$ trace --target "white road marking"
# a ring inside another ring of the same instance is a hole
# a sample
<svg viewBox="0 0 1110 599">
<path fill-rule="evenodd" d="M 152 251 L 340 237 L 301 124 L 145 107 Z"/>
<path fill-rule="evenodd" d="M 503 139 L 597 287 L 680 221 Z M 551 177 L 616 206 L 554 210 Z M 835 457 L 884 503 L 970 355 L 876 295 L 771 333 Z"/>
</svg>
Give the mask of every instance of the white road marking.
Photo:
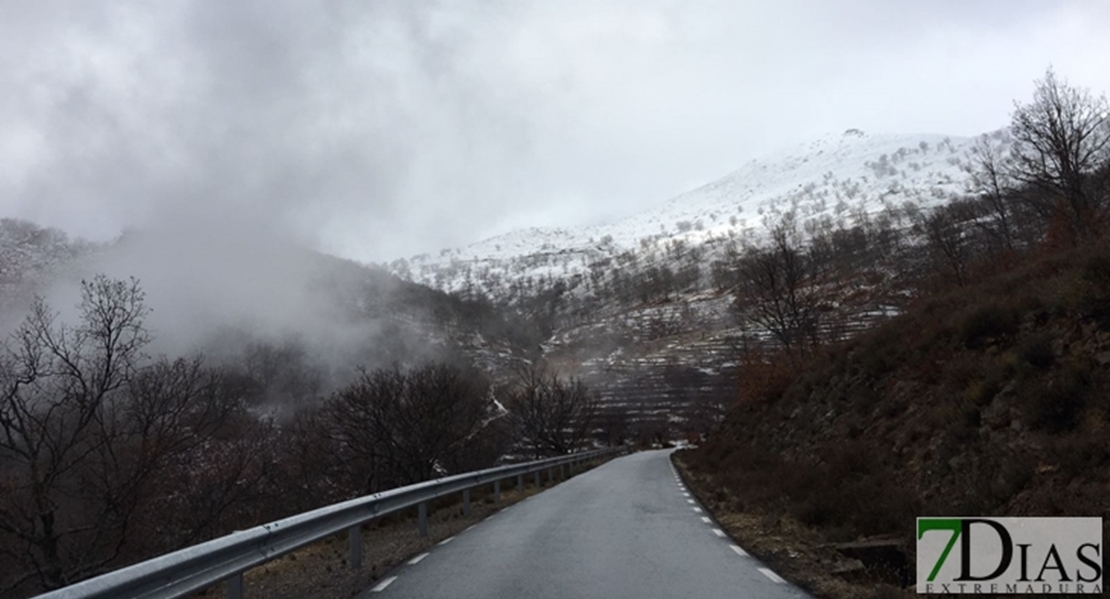
<svg viewBox="0 0 1110 599">
<path fill-rule="evenodd" d="M 735 544 L 731 544 L 729 548 L 742 557 L 746 557 L 749 555 L 745 551 Z"/>
<path fill-rule="evenodd" d="M 780 577 L 774 572 L 767 568 L 758 568 L 759 571 L 771 580 L 776 583 L 780 584 L 787 582 Z"/>
<path fill-rule="evenodd" d="M 372 588 L 370 592 L 380 592 L 384 590 L 397 579 L 397 576 L 393 576 L 383 580 L 377 585 Z"/>
<path fill-rule="evenodd" d="M 686 497 L 690 497 L 690 495 L 689 493 L 684 491 L 682 494 Z"/>
<path fill-rule="evenodd" d="M 697 513 L 702 513 L 702 509 L 699 507 L 693 507 L 692 509 Z"/>
<path fill-rule="evenodd" d="M 687 501 L 689 504 L 693 504 L 696 502 L 692 499 L 687 499 Z"/>
<path fill-rule="evenodd" d="M 714 528 L 713 531 L 714 534 L 719 537 L 725 537 L 726 535 L 722 530 L 718 528 Z"/>
<path fill-rule="evenodd" d="M 711 519 L 708 517 L 703 516 L 701 519 L 704 523 L 709 524 L 711 523 Z"/>
<path fill-rule="evenodd" d="M 451 536 L 438 543 L 439 546 L 445 545 L 450 542 L 456 537 L 452 536 Z"/>
<path fill-rule="evenodd" d="M 415 557 L 408 561 L 408 565 L 416 565 L 430 554 L 426 552 Z"/>
</svg>

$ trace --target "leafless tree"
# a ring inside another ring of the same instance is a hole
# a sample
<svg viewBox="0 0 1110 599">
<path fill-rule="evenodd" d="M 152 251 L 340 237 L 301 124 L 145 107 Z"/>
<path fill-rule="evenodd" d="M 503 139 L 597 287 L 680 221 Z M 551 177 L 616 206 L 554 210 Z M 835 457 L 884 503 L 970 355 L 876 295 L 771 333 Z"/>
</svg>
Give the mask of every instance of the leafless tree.
<svg viewBox="0 0 1110 599">
<path fill-rule="evenodd" d="M 487 424 L 497 416 L 488 395 L 489 384 L 477 373 L 441 363 L 431 363 L 405 372 L 399 366 L 363 373 L 356 382 L 335 394 L 329 401 L 324 415 L 332 432 L 352 467 L 362 471 L 369 491 L 423 481 L 451 471 L 460 454 L 465 454 L 469 445 L 477 442 Z"/>
<path fill-rule="evenodd" d="M 989 217 L 983 227 L 992 237 L 996 238 L 1003 250 L 1014 250 L 1013 216 L 1013 198 L 1016 193 L 1015 183 L 1010 174 L 1012 167 L 1009 157 L 1001 145 L 993 143 L 990 135 L 984 134 L 975 139 L 971 151 L 969 169 L 971 192 L 981 199 L 984 205 L 989 211 Z"/>
<path fill-rule="evenodd" d="M 1089 178 L 1104 167 L 1110 159 L 1110 111 L 1105 96 L 1094 97 L 1087 89 L 1074 87 L 1060 80 L 1050 68 L 1042 79 L 1037 81 L 1032 103 L 1016 105 L 1010 129 L 1014 141 L 1011 154 L 1012 166 L 1007 170 L 1015 180 L 1047 192 L 1045 196 L 1033 196 L 1045 205 L 1043 210 L 1051 210 L 1060 204 L 1066 212 L 1073 239 L 1079 242 L 1091 237 L 1093 222 L 1105 205 L 1107 199 L 1091 190 Z"/>
<path fill-rule="evenodd" d="M 139 509 L 159 472 L 173 456 L 187 452 L 220 421 L 220 409 L 211 392 L 213 381 L 197 360 L 159 361 L 146 365 L 142 351 L 149 339 L 143 323 L 148 311 L 138 281 L 118 281 L 100 276 L 81 285 L 80 325 L 64 325 L 41 298 L 36 299 L 27 318 L 0 351 L 0 539 L 0 553 L 19 570 L 3 577 L 4 584 L 14 589 L 32 580 L 39 589 L 54 589 L 102 570 L 119 557 L 126 546 Z"/>
<path fill-rule="evenodd" d="M 920 216 L 915 226 L 924 237 L 933 268 L 945 278 L 951 278 L 956 285 L 963 286 L 968 282 L 968 270 L 975 252 L 970 238 L 968 222 L 970 216 L 967 205 L 961 204 L 950 204 Z"/>
<path fill-rule="evenodd" d="M 520 443 L 531 448 L 537 457 L 546 454 L 563 454 L 580 448 L 586 441 L 597 417 L 598 407 L 597 398 L 580 379 L 572 378 L 565 379 L 550 371 L 545 364 L 540 363 L 519 368 L 516 384 L 509 394 L 507 403 Z"/>
<path fill-rule="evenodd" d="M 807 252 L 803 246 L 792 215 L 788 214 L 778 222 L 769 225 L 769 242 L 767 246 L 752 248 L 740 257 L 737 267 L 739 276 L 738 292 L 734 305 L 742 322 L 766 331 L 791 355 L 804 354 L 818 344 L 821 313 L 821 303 L 818 276 L 821 272 L 815 256 Z"/>
</svg>

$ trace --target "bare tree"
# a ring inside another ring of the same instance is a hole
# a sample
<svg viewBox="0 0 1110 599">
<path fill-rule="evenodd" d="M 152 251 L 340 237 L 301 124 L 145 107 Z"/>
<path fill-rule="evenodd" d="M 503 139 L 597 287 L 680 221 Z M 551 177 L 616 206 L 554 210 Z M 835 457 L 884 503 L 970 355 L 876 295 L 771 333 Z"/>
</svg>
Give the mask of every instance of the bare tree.
<svg viewBox="0 0 1110 599">
<path fill-rule="evenodd" d="M 516 385 L 509 394 L 507 405 L 514 423 L 520 443 L 531 448 L 537 457 L 546 454 L 563 454 L 577 449 L 586 441 L 596 419 L 598 410 L 597 399 L 581 380 L 573 378 L 563 379 L 541 363 L 524 367 L 519 370 Z"/>
<path fill-rule="evenodd" d="M 971 161 L 968 169 L 971 191 L 981 199 L 989 211 L 990 217 L 988 224 L 984 227 L 988 234 L 996 238 L 1003 250 L 1012 250 L 1014 246 L 1012 207 L 1011 199 L 1015 193 L 1015 186 L 1010 174 L 1012 167 L 1010 160 L 999 144 L 992 143 L 991 136 L 984 134 L 975 139 L 971 151 Z"/>
<path fill-rule="evenodd" d="M 974 254 L 966 223 L 969 217 L 968 208 L 960 203 L 940 207 L 929 213 L 921 216 L 916 224 L 918 230 L 924 235 L 930 259 L 936 271 L 951 278 L 959 287 L 968 283 L 968 272 Z"/>
<path fill-rule="evenodd" d="M 814 255 L 805 251 L 796 228 L 792 214 L 788 214 L 779 222 L 769 225 L 769 246 L 751 249 L 739 259 L 737 266 L 739 277 L 738 293 L 734 305 L 741 320 L 767 332 L 792 356 L 803 354 L 818 344 L 821 313 L 821 303 L 817 278 L 820 273 L 819 263 Z"/>
<path fill-rule="evenodd" d="M 211 393 L 212 382 L 197 360 L 160 361 L 144 366 L 142 351 L 149 339 L 143 324 L 147 311 L 138 281 L 116 281 L 100 276 L 81 285 L 80 324 L 72 327 L 57 322 L 57 316 L 40 297 L 35 300 L 29 316 L 2 348 L 0 358 L 0 475 L 4 490 L 0 497 L 0 546 L 19 571 L 2 578 L 11 589 L 33 580 L 40 589 L 54 589 L 102 570 L 119 557 L 128 541 L 142 502 L 166 460 L 189 450 L 219 421 L 220 415 Z"/>
<path fill-rule="evenodd" d="M 337 393 L 329 400 L 324 415 L 351 468 L 361 471 L 368 491 L 423 481 L 453 470 L 452 466 L 469 445 L 478 441 L 483 429 L 494 416 L 488 396 L 489 384 L 476 373 L 440 363 L 430 363 L 405 373 L 399 366 L 363 373 L 355 383 Z"/>
<path fill-rule="evenodd" d="M 1028 104 L 1017 104 L 1012 117 L 1011 132 L 1014 141 L 1011 154 L 1012 166 L 1009 171 L 1015 180 L 1045 191 L 1049 210 L 1060 204 L 1066 213 L 1073 240 L 1078 243 L 1092 236 L 1092 222 L 1104 206 L 1106 199 L 1090 190 L 1089 177 L 1104 167 L 1110 159 L 1110 111 L 1105 96 L 1094 97 L 1087 89 L 1074 87 L 1060 80 L 1050 68 L 1042 80 L 1037 81 L 1033 101 Z"/>
</svg>

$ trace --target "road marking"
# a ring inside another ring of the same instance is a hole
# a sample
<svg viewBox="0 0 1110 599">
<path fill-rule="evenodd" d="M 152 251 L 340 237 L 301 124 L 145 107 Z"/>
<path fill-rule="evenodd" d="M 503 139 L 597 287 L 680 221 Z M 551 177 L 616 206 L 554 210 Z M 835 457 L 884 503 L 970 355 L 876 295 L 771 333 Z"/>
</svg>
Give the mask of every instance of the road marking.
<svg viewBox="0 0 1110 599">
<path fill-rule="evenodd" d="M 701 517 L 701 519 L 704 523 L 709 524 L 711 523 L 711 519 L 708 517 L 705 516 Z"/>
<path fill-rule="evenodd" d="M 767 568 L 758 568 L 759 571 L 771 580 L 776 583 L 780 584 L 787 582 L 771 570 Z"/>
<path fill-rule="evenodd" d="M 702 509 L 699 507 L 693 507 L 692 509 L 697 513 L 702 513 Z"/>
<path fill-rule="evenodd" d="M 689 493 L 684 491 L 682 494 L 686 497 L 690 497 L 690 495 Z"/>
<path fill-rule="evenodd" d="M 381 592 L 384 590 L 397 579 L 397 576 L 393 576 L 383 580 L 377 585 L 371 589 L 371 592 Z"/>
<path fill-rule="evenodd" d="M 689 504 L 693 504 L 696 502 L 692 499 L 687 499 L 687 501 Z"/>
<path fill-rule="evenodd" d="M 440 546 L 445 545 L 450 542 L 456 537 L 452 536 L 451 536 L 436 544 Z"/>
<path fill-rule="evenodd" d="M 408 561 L 408 565 L 416 565 L 430 554 L 426 552 L 415 557 Z"/>
<path fill-rule="evenodd" d="M 719 537 L 725 537 L 726 535 L 722 530 L 718 528 L 714 528 L 713 531 L 714 534 Z"/>
<path fill-rule="evenodd" d="M 745 551 L 735 544 L 731 544 L 729 548 L 742 557 L 746 557 L 749 555 Z"/>
<path fill-rule="evenodd" d="M 462 531 L 465 532 L 466 532 L 472 529 L 476 526 L 476 524 L 472 524 Z"/>
</svg>

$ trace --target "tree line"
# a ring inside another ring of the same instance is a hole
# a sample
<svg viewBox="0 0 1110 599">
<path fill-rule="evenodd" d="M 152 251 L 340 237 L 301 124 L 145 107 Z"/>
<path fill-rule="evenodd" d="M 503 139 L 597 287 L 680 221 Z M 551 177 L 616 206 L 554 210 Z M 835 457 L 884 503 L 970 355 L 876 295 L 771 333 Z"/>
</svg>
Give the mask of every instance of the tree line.
<svg viewBox="0 0 1110 599">
<path fill-rule="evenodd" d="M 594 445 L 597 399 L 580 381 L 562 378 L 541 364 L 522 367 L 516 381 L 495 383 L 489 375 L 462 364 L 438 362 L 361 371 L 352 383 L 322 397 L 319 376 L 294 347 L 254 347 L 239 364 L 205 362 L 204 356 L 174 358 L 146 355 L 152 337 L 145 324 L 149 311 L 140 283 L 99 277 L 82 283 L 76 323 L 65 322 L 39 297 L 26 318 L 0 349 L 0 595 L 22 595 L 60 587 L 122 565 L 230 532 L 355 496 L 492 465 L 507 458 L 552 455 Z M 273 410 L 275 396 L 286 402 L 284 411 Z"/>
</svg>

